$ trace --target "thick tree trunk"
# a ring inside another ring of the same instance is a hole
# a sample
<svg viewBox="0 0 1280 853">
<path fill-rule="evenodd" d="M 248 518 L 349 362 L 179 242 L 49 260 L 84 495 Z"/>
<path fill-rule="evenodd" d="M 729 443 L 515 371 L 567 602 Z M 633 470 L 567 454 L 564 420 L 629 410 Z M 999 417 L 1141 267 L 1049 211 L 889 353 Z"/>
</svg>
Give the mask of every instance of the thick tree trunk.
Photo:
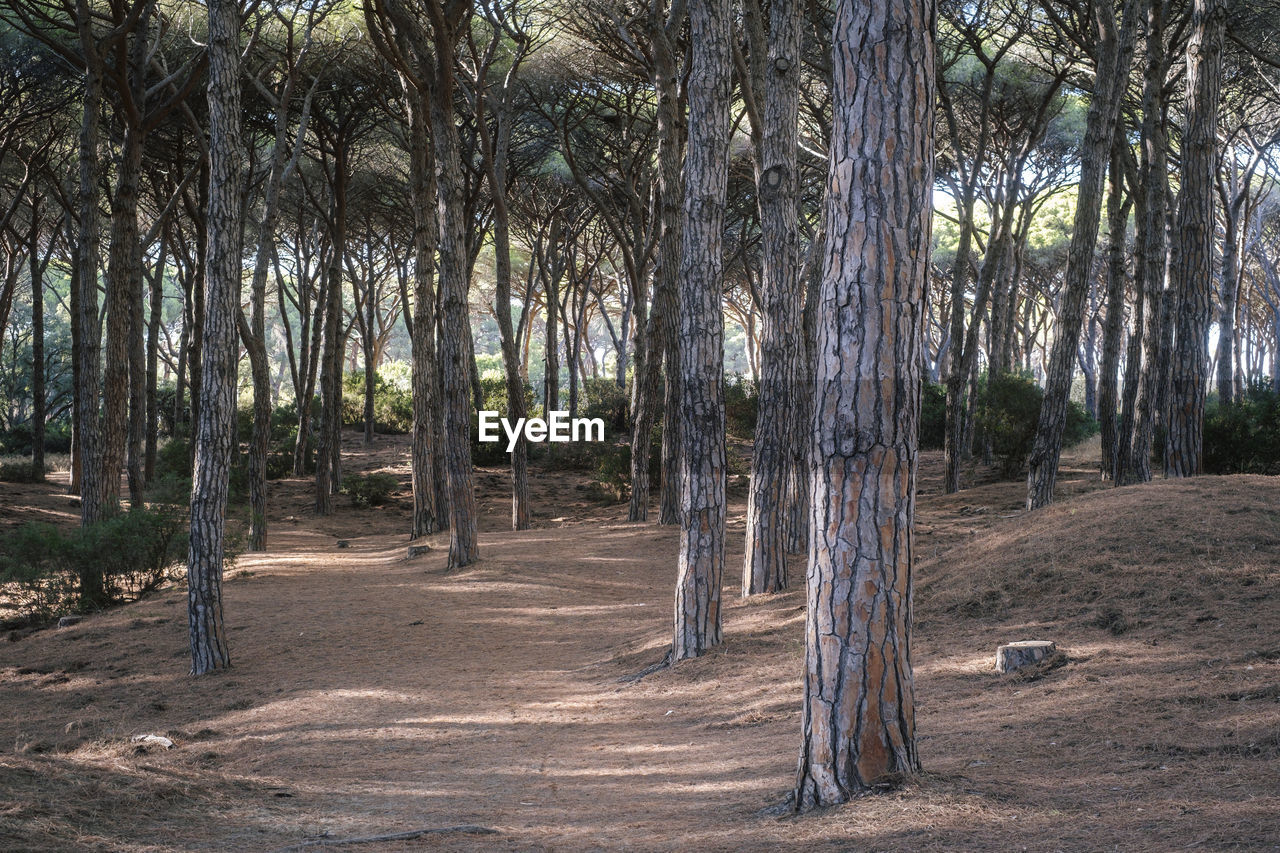
<svg viewBox="0 0 1280 853">
<path fill-rule="evenodd" d="M 205 368 L 202 374 L 201 410 L 196 437 L 196 462 L 193 480 L 188 568 L 190 645 L 193 676 L 231 665 L 223 623 L 221 593 L 224 550 L 225 513 L 236 416 L 237 324 L 241 275 L 241 174 L 243 158 L 240 141 L 239 3 L 234 0 L 209 0 L 209 143 L 211 178 L 207 221 L 209 242 L 205 320 L 202 331 Z"/>
<path fill-rule="evenodd" d="M 1203 422 L 1208 370 L 1208 338 L 1211 314 L 1215 220 L 1216 130 L 1226 9 L 1224 0 L 1195 0 L 1192 13 L 1192 31 L 1187 50 L 1188 82 L 1186 117 L 1180 160 L 1180 182 L 1174 238 L 1179 245 L 1180 262 L 1170 268 L 1170 287 L 1177 295 L 1175 350 L 1171 354 L 1171 381 L 1165 449 L 1165 467 L 1168 477 L 1184 477 L 1202 474 Z"/>
<path fill-rule="evenodd" d="M 917 453 L 922 317 L 929 262 L 933 148 L 933 5 L 923 0 L 890 0 L 882 5 L 840 0 L 835 9 L 833 96 L 834 110 L 826 220 L 830 225 L 818 316 L 814 417 L 812 423 L 813 477 L 801 749 L 794 800 L 797 811 L 841 803 L 920 769 L 915 745 L 913 680 L 910 654 L 912 539 Z M 858 49 L 871 41 L 876 51 Z"/>
<path fill-rule="evenodd" d="M 1047 370 L 1044 396 L 1029 464 L 1027 508 L 1034 509 L 1052 502 L 1070 389 L 1099 225 L 1102 189 L 1124 86 L 1127 79 L 1135 41 L 1138 0 L 1126 0 L 1118 33 L 1113 8 L 1106 4 L 1093 5 L 1098 33 L 1098 59 L 1095 90 L 1086 118 L 1086 132 L 1081 151 L 1081 175 L 1078 190 L 1076 213 L 1063 288 L 1062 307 L 1058 314 L 1056 335 Z"/>
<path fill-rule="evenodd" d="M 797 154 L 801 32 L 804 5 L 798 0 L 773 0 L 769 7 L 769 30 L 766 66 L 764 70 L 764 112 L 760 146 L 755 160 L 760 214 L 763 315 L 758 411 L 746 521 L 746 538 L 742 582 L 743 596 L 779 591 L 787 587 L 788 487 L 791 483 L 793 420 L 797 411 L 796 376 L 803 346 L 801 315 L 803 295 L 798 278 Z"/>
<path fill-rule="evenodd" d="M 701 655 L 721 641 L 720 597 L 724 558 L 725 508 L 725 433 L 723 383 L 722 239 L 729 160 L 729 117 L 731 93 L 730 41 L 733 32 L 729 0 L 708 0 L 690 7 L 692 55 L 688 84 L 689 132 L 685 163 L 679 303 L 680 323 L 680 479 L 683 487 L 672 662 Z"/>
</svg>

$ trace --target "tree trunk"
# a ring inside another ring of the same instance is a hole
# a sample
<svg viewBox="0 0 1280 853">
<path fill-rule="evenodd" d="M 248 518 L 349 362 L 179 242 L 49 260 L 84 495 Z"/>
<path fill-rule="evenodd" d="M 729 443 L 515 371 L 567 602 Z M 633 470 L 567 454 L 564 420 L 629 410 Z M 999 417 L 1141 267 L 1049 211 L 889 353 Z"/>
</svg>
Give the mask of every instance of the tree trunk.
<svg viewBox="0 0 1280 853">
<path fill-rule="evenodd" d="M 438 0 L 431 0 L 429 7 L 435 39 L 436 84 L 431 97 L 432 134 L 435 148 L 440 229 L 439 254 L 439 281 L 442 305 L 440 351 L 443 379 L 443 425 L 451 518 L 451 531 L 448 567 L 462 568 L 478 561 L 477 514 L 470 446 L 471 362 L 467 267 L 462 176 L 458 135 L 454 119 L 454 61 L 456 41 L 466 22 L 451 18 Z"/>
<path fill-rule="evenodd" d="M 343 317 L 342 282 L 346 248 L 346 195 L 348 170 L 346 145 L 339 141 L 334 154 L 332 197 L 328 218 L 331 242 L 324 288 L 324 339 L 320 365 L 321 405 L 317 428 L 315 507 L 318 516 L 332 513 L 332 497 L 342 486 L 337 462 L 340 458 L 342 419 Z"/>
<path fill-rule="evenodd" d="M 1125 0 L 1121 25 L 1118 33 L 1113 8 L 1104 3 L 1093 5 L 1098 36 L 1098 59 L 1095 90 L 1086 118 L 1086 132 L 1081 151 L 1081 170 L 1075 219 L 1064 280 L 1062 306 L 1057 318 L 1057 332 L 1048 366 L 1044 395 L 1029 465 L 1027 509 L 1043 507 L 1052 501 L 1066 418 L 1068 400 L 1099 225 L 1103 182 L 1134 46 L 1138 0 Z"/>
<path fill-rule="evenodd" d="M 423 95 L 406 78 L 404 85 L 405 106 L 410 130 L 409 175 L 414 218 L 414 292 L 411 328 L 412 390 L 414 417 L 412 432 L 411 472 L 414 503 L 412 527 L 413 538 L 429 535 L 448 523 L 435 499 L 436 479 L 442 473 L 437 466 L 439 449 L 433 440 L 433 429 L 439 420 L 435 344 L 435 253 L 438 231 L 436 212 L 436 190 L 430 144 L 427 108 Z"/>
<path fill-rule="evenodd" d="M 912 542 L 920 394 L 921 324 L 929 265 L 933 148 L 933 5 L 922 0 L 888 0 L 883 6 L 840 0 L 835 9 L 832 98 L 834 106 L 826 221 L 830 224 L 818 315 L 814 418 L 812 422 L 813 474 L 801 749 L 794 804 L 799 811 L 841 803 L 920 769 L 915 745 L 913 680 L 910 655 Z M 857 49 L 870 41 L 875 51 Z"/>
<path fill-rule="evenodd" d="M 243 157 L 240 140 L 239 4 L 234 0 L 209 0 L 208 75 L 210 183 L 207 231 L 209 240 L 205 321 L 202 331 L 205 367 L 202 373 L 201 408 L 196 437 L 196 462 L 193 481 L 188 569 L 190 646 L 193 676 L 230 666 L 222 613 L 221 588 L 223 566 L 225 514 L 236 414 L 237 327 L 241 274 L 241 176 Z"/>
<path fill-rule="evenodd" d="M 743 596 L 783 590 L 787 585 L 788 493 L 791 477 L 792 419 L 797 411 L 796 374 L 803 344 L 801 319 L 802 295 L 798 278 L 797 160 L 801 30 L 804 5 L 798 0 L 773 0 L 769 6 L 769 30 L 766 66 L 764 70 L 764 115 L 756 166 L 761 235 L 761 279 L 763 324 L 757 422 L 753 448 L 752 470 L 746 520 L 746 538 L 742 582 Z"/>
<path fill-rule="evenodd" d="M 680 218 L 682 195 L 681 162 L 685 141 L 684 113 L 679 88 L 679 61 L 669 33 L 680 31 L 684 18 L 683 8 L 674 11 L 670 18 L 662 14 L 663 3 L 653 2 L 650 8 L 649 29 L 653 46 L 651 81 L 657 100 L 657 134 L 659 243 L 653 302 L 646 339 L 645 375 L 636 375 L 637 404 L 633 416 L 631 443 L 631 493 L 628 518 L 632 521 L 648 520 L 650 489 L 651 432 L 656 420 L 659 394 L 663 392 L 661 366 L 669 351 L 668 342 L 675 335 L 679 265 L 682 236 Z M 667 360 L 668 376 L 678 368 L 673 361 Z M 625 383 L 625 364 L 620 359 L 620 375 Z"/>
<path fill-rule="evenodd" d="M 1128 143 L 1118 134 L 1113 146 L 1110 170 L 1110 183 L 1107 201 L 1108 233 L 1107 299 L 1097 404 L 1101 435 L 1101 470 L 1103 478 L 1115 480 L 1117 476 L 1117 461 L 1120 455 L 1117 430 L 1119 353 L 1124 327 L 1124 307 L 1126 291 L 1124 244 L 1129 209 L 1132 199 L 1125 200 L 1123 189 L 1122 145 Z"/>
<path fill-rule="evenodd" d="M 32 334 L 31 342 L 32 360 L 32 378 L 31 465 L 34 475 L 43 480 L 45 468 L 45 436 L 46 402 L 44 343 L 43 267 L 39 259 L 38 240 L 40 227 L 39 197 L 33 194 L 31 198 L 31 212 L 30 235 L 28 249 L 31 286 Z M 54 242 L 51 234 L 50 243 Z"/>
<path fill-rule="evenodd" d="M 1216 130 L 1226 10 L 1223 0 L 1195 0 L 1192 13 L 1192 31 L 1187 50 L 1187 103 L 1180 164 L 1180 183 L 1174 239 L 1179 243 L 1180 262 L 1171 267 L 1170 287 L 1177 295 L 1175 350 L 1171 354 L 1171 381 L 1165 449 L 1165 472 L 1173 478 L 1202 474 L 1203 422 L 1208 370 L 1208 338 L 1211 314 L 1215 222 Z"/>
<path fill-rule="evenodd" d="M 79 229 L 76 242 L 78 297 L 77 325 L 78 331 L 78 381 L 75 393 L 79 420 L 76 436 L 80 472 L 81 524 L 88 525 L 103 519 L 111 509 L 103 451 L 99 414 L 100 388 L 100 334 L 97 285 L 99 263 L 98 190 L 98 153 L 103 80 L 101 67 L 90 62 L 86 73 L 82 120 L 79 138 Z M 101 572 L 87 567 L 79 579 L 81 607 L 96 607 L 104 603 L 105 593 Z"/>
<path fill-rule="evenodd" d="M 1151 480 L 1150 462 L 1163 356 L 1161 350 L 1161 330 L 1164 324 L 1165 227 L 1168 186 L 1166 133 L 1164 125 L 1165 101 L 1164 0 L 1149 0 L 1143 92 L 1141 214 L 1136 224 L 1135 276 L 1143 283 L 1139 298 L 1144 300 L 1142 355 L 1145 365 L 1137 390 L 1131 443 L 1119 446 L 1121 466 L 1117 476 L 1117 486 Z M 1126 380 L 1137 364 L 1136 356 L 1126 372 Z"/>
<path fill-rule="evenodd" d="M 158 381 L 160 329 L 163 322 L 163 291 L 167 251 L 168 233 L 166 228 L 161 237 L 160 248 L 153 272 L 149 279 L 149 296 L 146 350 L 146 396 L 145 403 L 146 419 L 143 476 L 146 483 L 150 484 L 154 477 L 158 446 L 158 432 L 159 416 L 157 392 Z"/>
<path fill-rule="evenodd" d="M 683 487 L 672 662 L 701 655 L 721 641 L 720 599 L 724 557 L 725 508 L 725 431 L 723 385 L 722 241 L 729 161 L 729 117 L 731 94 L 730 39 L 734 36 L 729 0 L 708 0 L 690 7 L 692 56 L 688 82 L 689 132 L 685 162 L 682 253 L 680 268 L 680 479 Z"/>
</svg>

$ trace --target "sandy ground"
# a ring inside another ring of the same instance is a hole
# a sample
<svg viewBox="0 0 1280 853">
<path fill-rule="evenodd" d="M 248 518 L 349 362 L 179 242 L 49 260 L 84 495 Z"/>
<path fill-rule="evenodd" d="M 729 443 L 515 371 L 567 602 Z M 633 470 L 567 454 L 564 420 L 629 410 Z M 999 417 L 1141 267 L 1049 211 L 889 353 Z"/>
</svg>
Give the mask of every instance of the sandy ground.
<svg viewBox="0 0 1280 853">
<path fill-rule="evenodd" d="M 803 600 L 799 590 L 747 602 L 737 598 L 744 506 L 731 506 L 722 648 L 636 683 L 619 680 L 661 657 L 669 640 L 677 531 L 656 524 L 626 524 L 624 505 L 602 506 L 586 499 L 584 476 L 534 469 L 535 530 L 511 533 L 503 471 L 480 471 L 483 561 L 466 571 L 446 571 L 443 536 L 428 555 L 407 560 L 408 489 L 389 506 L 313 517 L 305 481 L 272 483 L 269 552 L 239 557 L 224 591 L 234 667 L 199 680 L 186 676 L 185 595 L 177 588 L 67 627 L 0 641 L 0 850 L 261 851 L 292 849 L 412 850 L 1280 850 L 1280 482 L 1265 478 L 1218 478 L 1099 491 L 1086 450 L 1067 459 L 1056 506 L 1031 516 L 1020 510 L 1021 484 L 984 482 L 955 496 L 939 495 L 940 459 L 926 456 L 919 500 L 916 670 L 921 776 L 901 789 L 804 818 L 770 813 L 791 787 L 797 753 Z M 991 672 L 997 642 L 1056 639 L 1071 661 L 1037 681 L 1018 681 Z M 0 526 L 35 517 L 71 520 L 75 510 L 57 488 L 0 485 Z M 349 443 L 348 470 L 391 469 L 407 480 L 404 439 L 380 438 L 371 450 Z M 445 830 L 407 841 L 338 845 L 334 841 L 429 828 Z M 129 738 L 150 732 L 174 739 L 173 750 L 139 749 Z"/>
</svg>

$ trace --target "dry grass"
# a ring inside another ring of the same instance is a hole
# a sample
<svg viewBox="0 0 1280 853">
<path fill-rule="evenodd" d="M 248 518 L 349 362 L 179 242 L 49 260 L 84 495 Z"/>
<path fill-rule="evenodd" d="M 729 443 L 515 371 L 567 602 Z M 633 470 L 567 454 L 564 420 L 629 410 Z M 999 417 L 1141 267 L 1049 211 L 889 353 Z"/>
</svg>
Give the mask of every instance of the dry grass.
<svg viewBox="0 0 1280 853">
<path fill-rule="evenodd" d="M 736 596 L 743 507 L 732 507 L 725 593 L 725 644 L 710 655 L 630 684 L 619 680 L 660 657 L 668 641 L 675 530 L 620 522 L 620 507 L 600 508 L 584 498 L 581 478 L 534 472 L 537 530 L 509 533 L 502 471 L 480 472 L 484 563 L 463 572 L 445 572 L 443 549 L 406 561 L 406 494 L 382 508 L 311 518 L 305 482 L 274 485 L 272 552 L 242 557 L 225 591 L 235 668 L 198 681 L 185 677 L 184 598 L 176 590 L 60 630 L 0 645 L 0 850 L 275 850 L 310 839 L 355 837 L 465 823 L 493 827 L 497 836 L 450 833 L 350 850 L 1071 850 L 1276 849 L 1280 840 L 1280 619 L 1277 607 L 1280 482 L 1262 477 L 1212 478 L 1118 490 L 1097 487 L 1087 447 L 1065 461 L 1058 505 L 1030 515 L 1021 510 L 1022 485 L 983 480 L 956 497 L 937 494 L 938 458 L 924 460 L 919 506 L 916 669 L 922 775 L 900 790 L 804 818 L 769 816 L 791 785 L 797 742 L 803 598 L 799 590 L 742 603 Z M 992 666 L 998 642 L 1055 639 L 1067 662 L 1033 680 L 996 676 Z M 371 451 L 352 444 L 352 469 L 403 471 L 403 440 L 381 439 Z M 5 524 L 24 514 L 62 512 L 64 497 L 23 491 L 19 510 L 4 486 Z M 128 737 L 153 731 L 176 740 L 174 750 L 138 752 Z"/>
</svg>

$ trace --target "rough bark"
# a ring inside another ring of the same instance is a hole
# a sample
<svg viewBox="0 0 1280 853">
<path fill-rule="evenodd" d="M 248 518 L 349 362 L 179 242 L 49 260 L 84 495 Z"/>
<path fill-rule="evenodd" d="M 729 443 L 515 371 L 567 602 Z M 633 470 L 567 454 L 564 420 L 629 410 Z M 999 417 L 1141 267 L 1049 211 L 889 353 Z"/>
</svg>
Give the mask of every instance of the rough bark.
<svg viewBox="0 0 1280 853">
<path fill-rule="evenodd" d="M 1126 0 L 1118 32 L 1113 7 L 1105 3 L 1093 4 L 1097 37 L 1097 68 L 1095 89 L 1086 118 L 1086 133 L 1081 149 L 1081 170 L 1075 218 L 1063 286 L 1062 305 L 1057 318 L 1055 338 L 1048 365 L 1044 395 L 1029 463 L 1027 507 L 1032 510 L 1049 504 L 1053 498 L 1072 376 L 1081 330 L 1100 218 L 1103 183 L 1123 92 L 1134 49 L 1138 0 Z"/>
<path fill-rule="evenodd" d="M 458 134 L 454 119 L 454 64 L 457 41 L 465 24 L 466 12 L 459 4 L 430 0 L 427 5 L 435 38 L 435 82 L 431 99 L 431 122 L 436 166 L 440 231 L 439 250 L 439 285 L 441 293 L 441 330 L 439 351 L 443 377 L 443 424 L 451 519 L 448 567 L 460 568 L 478 561 L 477 514 L 470 446 L 471 357 L 463 192 Z"/>
<path fill-rule="evenodd" d="M 753 446 L 752 473 L 748 497 L 742 595 L 781 591 L 787 586 L 788 488 L 791 482 L 792 419 L 797 412 L 796 375 L 803 345 L 801 315 L 803 297 L 798 278 L 798 187 L 797 162 L 801 29 L 804 6 L 799 0 L 774 0 L 770 3 L 766 61 L 763 70 L 763 121 L 755 164 L 761 235 L 761 281 L 763 322 L 757 424 Z M 765 44 L 755 43 L 751 49 L 765 55 Z"/>
<path fill-rule="evenodd" d="M 1171 355 L 1171 376 L 1165 448 L 1165 468 L 1167 476 L 1184 477 L 1202 474 L 1203 423 L 1209 364 L 1208 339 L 1211 317 L 1215 220 L 1216 132 L 1226 8 L 1223 0 L 1195 0 L 1192 13 L 1192 30 L 1187 50 L 1187 103 L 1180 162 L 1180 186 L 1173 239 L 1179 244 L 1180 262 L 1170 268 L 1170 287 L 1177 295 L 1175 347 Z"/>
<path fill-rule="evenodd" d="M 241 176 L 243 157 L 240 139 L 239 3 L 234 0 L 209 0 L 209 43 L 208 91 L 210 172 L 205 320 L 202 330 L 204 363 L 192 493 L 188 575 L 188 614 L 193 676 L 230 666 L 230 658 L 223 624 L 221 590 L 224 550 L 225 513 L 236 415 L 237 323 L 241 276 Z"/>
<path fill-rule="evenodd" d="M 653 301 L 646 338 L 645 373 L 636 377 L 636 397 L 631 436 L 631 492 L 628 518 L 632 521 L 645 521 L 648 517 L 651 485 L 650 480 L 651 432 L 656 419 L 658 395 L 663 392 L 661 367 L 665 358 L 668 377 L 678 369 L 676 362 L 668 357 L 673 349 L 667 343 L 675 337 L 678 278 L 682 238 L 680 220 L 682 194 L 681 163 L 686 131 L 680 90 L 675 37 L 685 22 L 682 3 L 665 16 L 661 0 L 652 0 L 649 13 L 649 29 L 653 46 L 652 85 L 656 96 L 659 239 Z M 667 413 L 667 424 L 674 422 L 674 413 Z M 619 359 L 619 370 L 625 371 L 625 359 Z"/>
<path fill-rule="evenodd" d="M 1162 362 L 1161 331 L 1164 324 L 1165 226 L 1168 186 L 1164 80 L 1166 71 L 1164 40 L 1165 0 L 1148 0 L 1141 137 L 1141 215 L 1136 224 L 1135 277 L 1141 280 L 1144 311 L 1141 348 L 1144 367 L 1137 390 L 1131 443 L 1120 445 L 1120 469 L 1117 475 L 1117 486 L 1151 480 L 1150 462 Z M 1137 357 L 1129 367 L 1136 368 Z"/>
<path fill-rule="evenodd" d="M 678 559 L 672 662 L 701 655 L 721 641 L 720 597 L 724 558 L 725 506 L 725 431 L 723 385 L 722 239 L 729 162 L 731 78 L 730 41 L 733 33 L 729 0 L 709 0 L 690 6 L 692 54 L 688 83 L 688 142 L 685 162 L 679 297 L 680 429 L 681 532 Z"/>
<path fill-rule="evenodd" d="M 1126 143 L 1118 134 L 1113 146 L 1107 202 L 1108 229 L 1107 298 L 1097 399 L 1098 418 L 1101 432 L 1101 470 L 1103 478 L 1115 481 L 1117 474 L 1117 461 L 1120 456 L 1117 425 L 1118 405 L 1118 373 L 1120 348 L 1124 327 L 1124 307 L 1127 283 L 1124 250 L 1126 228 L 1131 199 L 1126 199 L 1123 190 L 1123 174 L 1121 146 Z"/>
<path fill-rule="evenodd" d="M 28 249 L 31 291 L 32 329 L 31 347 L 32 355 L 32 375 L 31 464 L 33 473 L 43 480 L 45 464 L 45 431 L 46 409 L 44 342 L 43 268 L 38 249 L 38 238 L 40 229 L 39 198 L 33 194 L 31 202 L 31 226 Z"/>
<path fill-rule="evenodd" d="M 893 0 L 877 5 L 841 0 L 835 9 L 833 112 L 826 221 L 830 223 L 818 313 L 812 434 L 812 510 L 801 749 L 794 802 L 799 811 L 837 804 L 918 770 L 910 647 L 912 548 L 924 293 L 929 264 L 933 145 L 933 5 L 923 0 Z"/>
</svg>

